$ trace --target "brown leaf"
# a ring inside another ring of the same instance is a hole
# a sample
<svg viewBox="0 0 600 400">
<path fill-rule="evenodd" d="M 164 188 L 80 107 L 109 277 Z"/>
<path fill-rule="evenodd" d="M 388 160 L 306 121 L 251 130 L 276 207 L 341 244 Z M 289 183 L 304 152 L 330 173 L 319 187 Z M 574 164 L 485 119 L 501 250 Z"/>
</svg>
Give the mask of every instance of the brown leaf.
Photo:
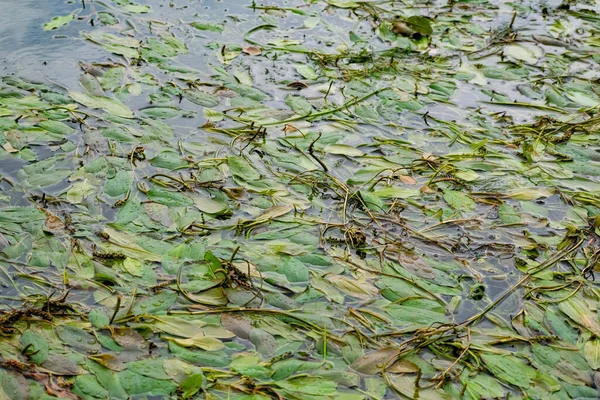
<svg viewBox="0 0 600 400">
<path fill-rule="evenodd" d="M 262 50 L 258 47 L 254 46 L 247 46 L 249 47 L 245 47 L 241 50 L 245 53 L 251 56 L 256 56 L 262 54 Z"/>
<path fill-rule="evenodd" d="M 295 82 L 293 82 L 287 85 L 288 88 L 296 89 L 297 90 L 301 90 L 309 87 L 305 83 L 298 81 Z"/>
<path fill-rule="evenodd" d="M 413 185 L 417 183 L 417 182 L 413 177 L 406 175 L 403 175 L 399 176 L 399 178 L 402 182 L 406 184 Z"/>
<path fill-rule="evenodd" d="M 437 159 L 433 154 L 429 152 L 426 152 L 422 154 L 422 159 L 428 161 L 435 161 Z"/>
<path fill-rule="evenodd" d="M 371 375 L 377 374 L 390 365 L 389 364 L 397 357 L 401 350 L 397 348 L 387 347 L 389 348 L 383 348 L 368 354 L 354 361 L 350 366 L 354 370 L 360 373 Z"/>
<path fill-rule="evenodd" d="M 396 35 L 400 35 L 410 37 L 418 33 L 407 25 L 407 24 L 401 21 L 397 21 L 393 22 L 393 31 Z"/>
<path fill-rule="evenodd" d="M 283 129 L 284 133 L 289 133 L 298 131 L 298 130 L 295 126 L 288 124 L 286 124 Z"/>
<path fill-rule="evenodd" d="M 147 344 L 144 338 L 137 332 L 130 328 L 114 328 L 113 331 L 113 339 L 121 346 L 128 350 L 139 350 L 137 351 L 145 350 L 148 348 Z"/>
<path fill-rule="evenodd" d="M 80 399 L 76 395 L 72 393 L 68 387 L 61 387 L 59 384 L 55 383 L 52 377 L 48 377 L 48 381 L 45 385 L 46 392 L 50 395 L 60 398 L 74 399 L 75 400 Z"/>
<path fill-rule="evenodd" d="M 9 142 L 7 142 L 3 144 L 3 149 L 9 153 L 15 153 L 19 151 L 20 150 L 15 149 Z"/>
<path fill-rule="evenodd" d="M 125 369 L 124 364 L 117 358 L 110 354 L 97 354 L 88 356 L 88 358 L 109 369 L 115 371 L 121 371 Z"/>
<path fill-rule="evenodd" d="M 63 221 L 58 217 L 53 215 L 49 215 L 46 220 L 45 225 L 47 230 L 53 233 L 58 233 L 64 230 L 65 229 L 65 225 Z"/>
<path fill-rule="evenodd" d="M 233 187 L 235 188 L 224 188 L 222 189 L 228 196 L 229 197 L 234 200 L 243 200 L 247 198 L 247 196 L 246 191 L 242 188 L 237 188 Z"/>
<path fill-rule="evenodd" d="M 64 355 L 56 354 L 52 355 L 52 354 L 48 356 L 48 359 L 43 363 L 43 368 L 55 375 L 59 375 L 72 376 L 80 374 L 81 372 L 77 364 L 72 360 Z"/>
<path fill-rule="evenodd" d="M 251 332 L 253 328 L 249 321 L 248 321 L 239 315 L 231 314 L 223 314 L 221 319 L 221 323 L 223 327 L 229 331 L 233 332 L 236 336 L 242 339 L 249 339 Z"/>
<path fill-rule="evenodd" d="M 393 373 L 417 373 L 420 369 L 416 364 L 410 361 L 402 359 L 395 362 L 388 368 L 385 370 Z"/>
</svg>

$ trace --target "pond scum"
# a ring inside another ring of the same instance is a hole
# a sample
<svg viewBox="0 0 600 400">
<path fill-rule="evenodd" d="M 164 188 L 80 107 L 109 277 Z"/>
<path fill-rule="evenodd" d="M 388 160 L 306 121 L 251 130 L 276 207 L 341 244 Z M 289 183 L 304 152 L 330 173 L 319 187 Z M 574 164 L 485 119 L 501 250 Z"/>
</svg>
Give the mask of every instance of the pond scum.
<svg viewBox="0 0 600 400">
<path fill-rule="evenodd" d="M 554 2 L 466 0 L 422 1 L 301 1 L 254 3 L 212 19 L 170 3 L 172 18 L 164 21 L 158 8 L 125 0 L 72 2 L 73 14 L 47 18 L 47 35 L 60 35 L 68 25 L 82 31 L 80 40 L 98 45 L 98 62 L 80 63 L 80 86 L 67 88 L 42 76 L 34 82 L 9 74 L 0 83 L 0 163 L 16 166 L 0 178 L 0 282 L 2 286 L 0 325 L 0 399 L 392 399 L 596 399 L 600 385 L 600 292 L 595 280 L 600 254 L 600 84 L 600 15 L 596 0 Z M 203 65 L 189 62 L 191 55 L 202 55 Z"/>
</svg>

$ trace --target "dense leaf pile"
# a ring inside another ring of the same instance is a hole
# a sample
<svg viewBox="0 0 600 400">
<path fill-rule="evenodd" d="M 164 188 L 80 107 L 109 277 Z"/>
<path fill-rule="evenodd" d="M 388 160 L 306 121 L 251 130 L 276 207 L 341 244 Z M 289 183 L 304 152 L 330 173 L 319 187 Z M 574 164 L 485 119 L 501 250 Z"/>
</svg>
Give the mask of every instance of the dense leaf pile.
<svg viewBox="0 0 600 400">
<path fill-rule="evenodd" d="M 596 398 L 600 381 L 600 292 L 594 280 L 600 255 L 599 52 L 600 15 L 595 0 L 558 4 L 477 0 L 420 2 L 293 0 L 286 6 L 249 4 L 209 19 L 198 5 L 172 5 L 169 14 L 157 11 L 167 3 L 113 0 L 52 18 L 40 30 L 81 29 L 81 40 L 99 47 L 97 63 L 80 63 L 80 86 L 67 88 L 55 82 L 23 80 L 19 75 L 5 75 L 0 86 L 0 257 L 2 293 L 0 321 L 0 399 L 86 398 L 277 399 L 381 399 L 398 397 L 430 399 L 547 399 Z M 189 62 L 191 55 L 205 54 L 203 66 Z"/>
</svg>

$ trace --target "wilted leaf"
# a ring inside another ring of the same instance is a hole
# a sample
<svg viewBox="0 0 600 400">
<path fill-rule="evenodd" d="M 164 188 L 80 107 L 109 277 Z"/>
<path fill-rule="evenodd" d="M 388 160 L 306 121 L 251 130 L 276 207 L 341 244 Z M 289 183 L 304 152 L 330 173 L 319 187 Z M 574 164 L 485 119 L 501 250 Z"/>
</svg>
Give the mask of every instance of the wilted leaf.
<svg viewBox="0 0 600 400">
<path fill-rule="evenodd" d="M 351 368 L 360 373 L 371 375 L 384 371 L 382 370 L 392 365 L 401 351 L 399 348 L 384 348 L 370 353 L 354 361 L 350 366 Z"/>
<path fill-rule="evenodd" d="M 262 54 L 262 50 L 258 47 L 254 46 L 247 46 L 242 49 L 243 52 L 251 56 L 256 56 Z"/>
</svg>

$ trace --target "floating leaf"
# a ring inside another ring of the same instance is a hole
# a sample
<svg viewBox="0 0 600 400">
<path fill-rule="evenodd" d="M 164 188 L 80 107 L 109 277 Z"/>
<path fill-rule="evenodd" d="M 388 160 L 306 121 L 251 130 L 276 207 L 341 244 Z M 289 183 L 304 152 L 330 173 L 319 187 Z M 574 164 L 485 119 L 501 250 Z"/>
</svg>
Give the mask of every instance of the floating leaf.
<svg viewBox="0 0 600 400">
<path fill-rule="evenodd" d="M 80 328 L 73 326 L 66 326 L 64 325 L 57 327 L 56 331 L 58 336 L 64 343 L 74 348 L 90 352 L 96 352 L 100 350 L 100 345 L 94 336 Z"/>
<path fill-rule="evenodd" d="M 27 349 L 26 353 L 31 360 L 36 364 L 40 365 L 44 363 L 48 358 L 49 350 L 49 345 L 47 340 L 44 336 L 39 333 L 35 332 L 31 330 L 28 330 L 22 335 L 21 340 L 23 347 Z"/>
<path fill-rule="evenodd" d="M 134 116 L 133 112 L 125 105 L 116 99 L 100 96 L 93 96 L 78 92 L 68 92 L 72 99 L 88 107 L 94 109 L 102 109 L 111 114 L 118 117 L 129 118 L 133 118 Z"/>
<path fill-rule="evenodd" d="M 241 50 L 245 53 L 251 56 L 256 56 L 262 54 L 262 50 L 258 47 L 254 46 L 247 46 L 249 47 L 245 47 Z"/>
<path fill-rule="evenodd" d="M 209 351 L 215 351 L 220 350 L 224 348 L 224 344 L 218 339 L 213 337 L 207 336 L 199 336 L 201 337 L 186 338 L 188 339 L 171 338 L 169 339 L 178 345 L 184 347 L 194 347 Z"/>
<path fill-rule="evenodd" d="M 586 360 L 592 369 L 596 370 L 600 369 L 600 339 L 595 338 L 587 341 L 584 346 L 584 355 Z"/>
<path fill-rule="evenodd" d="M 49 22 L 45 24 L 44 23 L 43 29 L 46 31 L 57 29 L 66 25 L 70 23 L 75 17 L 78 13 L 80 11 L 77 11 L 73 13 L 68 15 L 55 17 Z"/>
<path fill-rule="evenodd" d="M 356 371 L 364 374 L 371 375 L 382 372 L 384 368 L 390 367 L 402 350 L 395 348 L 382 348 L 382 349 L 372 352 L 354 361 L 350 366 L 350 367 Z"/>
<path fill-rule="evenodd" d="M 296 113 L 300 115 L 309 115 L 313 109 L 312 105 L 304 98 L 305 97 L 288 95 L 286 98 L 286 104 Z"/>
<path fill-rule="evenodd" d="M 498 212 L 500 220 L 504 224 L 511 224 L 520 223 L 522 220 L 518 212 L 513 207 L 506 203 L 505 203 L 498 207 Z"/>
<path fill-rule="evenodd" d="M 125 194 L 130 190 L 133 180 L 131 173 L 127 171 L 119 170 L 113 178 L 107 179 L 104 186 L 104 191 L 108 196 L 115 197 L 121 196 Z"/>
<path fill-rule="evenodd" d="M 192 22 L 191 25 L 195 28 L 202 31 L 221 32 L 225 29 L 223 25 L 210 22 L 203 22 L 197 21 L 199 22 Z"/>
<path fill-rule="evenodd" d="M 415 31 L 421 34 L 426 35 L 430 35 L 434 32 L 428 19 L 421 16 L 412 16 L 407 19 L 407 24 Z"/>
<path fill-rule="evenodd" d="M 487 369 L 497 378 L 502 381 L 525 389 L 529 387 L 536 375 L 535 370 L 517 358 L 512 356 L 503 356 L 492 354 L 482 354 L 481 357 Z"/>
<path fill-rule="evenodd" d="M 173 207 L 190 206 L 194 204 L 193 200 L 187 196 L 181 193 L 169 191 L 162 189 L 157 188 L 149 190 L 146 194 L 149 199 L 157 203 Z"/>
<path fill-rule="evenodd" d="M 227 158 L 227 164 L 232 173 L 236 176 L 247 181 L 257 180 L 260 178 L 260 174 L 253 168 L 251 164 L 247 162 L 244 158 L 236 156 L 231 156 Z"/>
<path fill-rule="evenodd" d="M 451 190 L 447 190 L 449 191 L 444 192 L 444 200 L 453 208 L 459 211 L 468 211 L 476 209 L 476 203 L 467 195 L 461 192 Z"/>
<path fill-rule="evenodd" d="M 297 73 L 301 75 L 304 78 L 310 80 L 315 80 L 319 77 L 318 76 L 314 69 L 310 66 L 305 64 L 294 64 L 294 67 Z"/>
<path fill-rule="evenodd" d="M 351 157 L 359 157 L 365 155 L 362 151 L 354 147 L 340 144 L 330 145 L 324 148 L 324 151 L 331 154 L 343 155 Z"/>
</svg>

